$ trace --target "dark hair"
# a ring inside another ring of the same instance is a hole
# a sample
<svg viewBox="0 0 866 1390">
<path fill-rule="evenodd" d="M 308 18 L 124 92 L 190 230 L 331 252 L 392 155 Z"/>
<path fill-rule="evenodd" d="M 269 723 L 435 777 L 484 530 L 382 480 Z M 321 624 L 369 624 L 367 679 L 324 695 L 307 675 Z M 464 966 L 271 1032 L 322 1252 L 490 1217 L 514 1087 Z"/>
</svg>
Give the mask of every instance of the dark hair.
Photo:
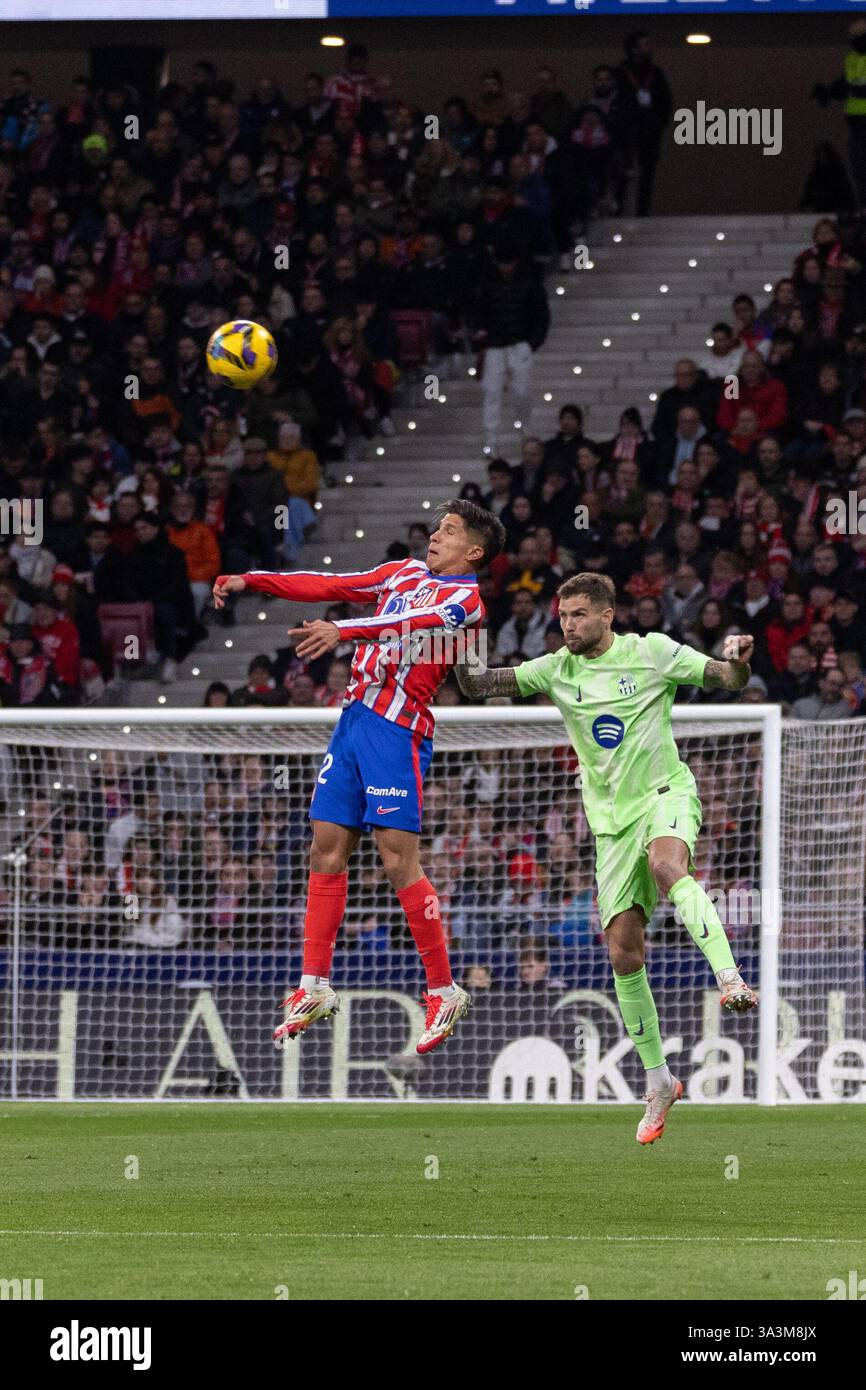
<svg viewBox="0 0 866 1390">
<path fill-rule="evenodd" d="M 577 405 L 573 403 L 566 403 L 560 409 L 558 413 L 558 418 L 561 419 L 563 414 L 570 413 L 574 415 L 578 420 L 582 429 L 583 423 L 583 410 Z"/>
<path fill-rule="evenodd" d="M 723 331 L 730 335 L 733 331 L 730 325 L 723 321 L 719 321 L 712 326 L 711 332 L 714 333 Z"/>
<path fill-rule="evenodd" d="M 215 694 L 224 694 L 227 699 L 230 698 L 231 693 L 228 686 L 224 683 L 219 681 L 215 681 L 210 683 L 205 693 L 203 702 L 206 707 L 211 696 Z"/>
<path fill-rule="evenodd" d="M 734 306 L 741 303 L 745 303 L 750 305 L 753 309 L 756 306 L 753 297 L 745 293 L 741 293 L 735 296 L 732 302 Z"/>
<path fill-rule="evenodd" d="M 439 510 L 439 516 L 443 517 L 449 513 L 458 516 L 464 521 L 467 531 L 474 532 L 483 546 L 483 554 L 480 562 L 476 567 L 476 571 L 485 567 L 504 550 L 506 539 L 505 528 L 500 520 L 492 512 L 473 502 L 461 498 L 448 500 Z"/>
<path fill-rule="evenodd" d="M 560 600 L 579 595 L 586 596 L 593 606 L 616 607 L 616 588 L 612 579 L 607 575 L 590 572 L 582 572 L 571 576 L 560 585 L 556 593 Z"/>
</svg>

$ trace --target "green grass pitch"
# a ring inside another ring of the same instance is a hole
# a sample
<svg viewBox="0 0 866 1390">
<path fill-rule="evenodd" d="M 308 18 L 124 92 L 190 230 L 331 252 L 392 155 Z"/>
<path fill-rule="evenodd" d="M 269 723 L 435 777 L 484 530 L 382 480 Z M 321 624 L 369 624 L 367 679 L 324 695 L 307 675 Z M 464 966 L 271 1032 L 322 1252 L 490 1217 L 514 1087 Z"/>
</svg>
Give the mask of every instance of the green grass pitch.
<svg viewBox="0 0 866 1390">
<path fill-rule="evenodd" d="M 866 1267 L 866 1116 L 861 1106 L 782 1108 L 678 1106 L 661 1141 L 645 1150 L 633 1140 L 639 1106 L 262 1105 L 220 1102 L 212 1104 L 0 1104 L 0 1278 L 42 1278 L 44 1299 L 555 1299 L 638 1299 L 826 1299 L 826 1281 Z"/>
</svg>

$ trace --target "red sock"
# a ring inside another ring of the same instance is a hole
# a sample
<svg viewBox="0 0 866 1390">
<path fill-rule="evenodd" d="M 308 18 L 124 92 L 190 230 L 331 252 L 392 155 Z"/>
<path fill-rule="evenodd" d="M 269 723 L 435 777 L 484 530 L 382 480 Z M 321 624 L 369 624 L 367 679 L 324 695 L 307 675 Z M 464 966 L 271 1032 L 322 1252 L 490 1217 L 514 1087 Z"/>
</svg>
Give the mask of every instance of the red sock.
<svg viewBox="0 0 866 1390">
<path fill-rule="evenodd" d="M 405 913 L 425 970 L 428 989 L 432 992 L 437 988 L 450 985 L 452 981 L 447 949 L 439 908 L 439 902 L 434 889 L 428 878 L 424 876 L 410 886 L 398 891 L 397 895 Z"/>
<path fill-rule="evenodd" d="M 347 896 L 347 871 L 333 875 L 310 870 L 304 929 L 303 974 L 324 977 L 329 976 L 336 936 L 345 911 Z"/>
</svg>

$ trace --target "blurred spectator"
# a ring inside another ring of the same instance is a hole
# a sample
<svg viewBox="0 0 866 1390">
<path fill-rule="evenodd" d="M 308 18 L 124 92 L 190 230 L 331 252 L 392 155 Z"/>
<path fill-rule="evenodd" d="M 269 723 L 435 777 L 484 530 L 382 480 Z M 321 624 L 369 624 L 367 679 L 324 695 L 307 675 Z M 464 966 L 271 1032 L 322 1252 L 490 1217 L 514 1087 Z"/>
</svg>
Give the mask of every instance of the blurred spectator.
<svg viewBox="0 0 866 1390">
<path fill-rule="evenodd" d="M 663 614 L 665 630 L 680 636 L 693 625 L 705 594 L 705 590 L 696 570 L 690 565 L 681 563 L 676 569 L 672 579 L 669 579 L 663 591 Z"/>
<path fill-rule="evenodd" d="M 787 706 L 793 705 L 797 700 L 815 695 L 817 691 L 817 681 L 814 674 L 814 663 L 808 646 L 803 643 L 795 642 L 788 648 L 786 664 L 782 672 L 773 676 L 768 683 L 767 690 L 770 698 Z"/>
<path fill-rule="evenodd" d="M 844 695 L 848 682 L 843 672 L 837 669 L 830 669 L 822 673 L 818 679 L 818 691 L 815 695 L 802 696 L 795 700 L 791 708 L 791 716 L 796 719 L 805 720 L 836 720 L 850 717 L 854 713 Z"/>
<path fill-rule="evenodd" d="M 156 649 L 162 658 L 160 679 L 167 684 L 175 679 L 177 661 L 189 649 L 195 624 L 195 609 L 184 553 L 170 542 L 156 513 L 144 513 L 135 520 L 136 546 L 126 558 L 124 574 L 125 597 L 128 602 L 149 602 L 153 604 Z"/>
<path fill-rule="evenodd" d="M 647 216 L 650 211 L 656 166 L 660 155 L 663 134 L 672 113 L 672 96 L 665 76 L 653 62 L 653 45 L 647 33 L 637 32 L 628 37 L 625 44 L 626 57 L 616 70 L 622 123 L 629 145 L 630 152 L 637 164 L 638 180 L 636 213 L 640 217 Z"/>
<path fill-rule="evenodd" d="M 13 708 L 34 705 L 48 706 L 60 703 L 63 698 L 63 691 L 52 662 L 40 649 L 31 626 L 17 622 L 8 628 L 8 641 L 0 643 L 0 699 L 3 705 Z"/>
<path fill-rule="evenodd" d="M 782 598 L 780 615 L 767 624 L 765 636 L 767 649 L 772 667 L 779 674 L 786 669 L 790 648 L 808 635 L 812 624 L 803 600 L 797 592 L 788 592 Z"/>
<path fill-rule="evenodd" d="M 475 337 L 483 352 L 483 402 L 482 407 L 485 453 L 495 454 L 502 425 L 503 400 L 507 381 L 523 428 L 529 429 L 532 354 L 544 343 L 549 325 L 549 310 L 544 286 L 535 276 L 520 267 L 519 256 L 513 248 L 503 245 L 493 268 L 482 282 L 474 315 L 476 326 Z"/>
<path fill-rule="evenodd" d="M 733 430 L 742 411 L 753 410 L 760 434 L 782 428 L 788 421 L 788 402 L 787 391 L 781 382 L 770 377 L 763 359 L 758 352 L 750 349 L 743 353 L 738 377 L 739 393 L 736 398 L 723 396 L 717 412 L 717 421 L 720 428 L 726 431 Z"/>
<path fill-rule="evenodd" d="M 517 589 L 511 600 L 511 617 L 503 625 L 497 634 L 495 659 L 497 663 L 504 663 L 507 658 L 514 654 L 520 655 L 522 659 L 529 660 L 544 654 L 547 618 L 537 605 L 532 593 L 526 589 Z"/>
<path fill-rule="evenodd" d="M 221 682 L 212 682 L 206 691 L 203 702 L 203 706 L 207 708 L 224 708 L 228 706 L 230 701 L 230 692 L 228 686 Z"/>
<path fill-rule="evenodd" d="M 301 447 L 301 427 L 295 420 L 285 420 L 278 427 L 276 448 L 267 453 L 267 461 L 282 477 L 288 493 L 293 497 L 301 497 L 311 504 L 315 502 L 320 483 L 320 472 L 318 460 L 314 451 Z"/>
<path fill-rule="evenodd" d="M 166 528 L 166 534 L 170 543 L 184 554 L 187 576 L 192 594 L 196 620 L 200 618 L 211 595 L 214 580 L 220 571 L 220 552 L 213 530 L 203 522 L 196 519 L 195 510 L 196 504 L 194 494 L 177 489 L 173 494 L 170 506 L 170 518 Z"/>
<path fill-rule="evenodd" d="M 63 695 L 64 703 L 69 703 L 74 697 L 80 682 L 80 642 L 79 633 L 74 623 L 68 617 L 61 615 L 61 605 L 52 590 L 36 591 L 33 602 L 32 631 L 44 655 L 53 665 Z"/>
<path fill-rule="evenodd" d="M 255 531 L 255 550 L 262 569 L 274 569 L 278 537 L 279 508 L 288 506 L 288 494 L 285 483 L 279 473 L 268 461 L 266 442 L 259 437 L 249 437 L 244 441 L 243 450 L 244 463 L 234 473 L 233 480 L 243 493 L 252 518 Z"/>
<path fill-rule="evenodd" d="M 285 688 L 278 685 L 274 676 L 273 666 L 268 657 L 263 655 L 254 658 L 250 663 L 247 683 L 233 692 L 229 703 L 234 706 L 247 706 L 252 705 L 268 707 L 287 704 L 289 696 Z"/>
</svg>

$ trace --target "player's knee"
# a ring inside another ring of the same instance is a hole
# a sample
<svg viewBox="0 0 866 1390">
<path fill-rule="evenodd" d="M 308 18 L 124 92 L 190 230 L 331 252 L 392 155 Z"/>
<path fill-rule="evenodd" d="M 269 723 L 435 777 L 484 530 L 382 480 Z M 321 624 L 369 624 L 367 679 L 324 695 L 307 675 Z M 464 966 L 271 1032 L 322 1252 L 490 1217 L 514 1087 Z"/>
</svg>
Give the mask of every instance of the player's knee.
<svg viewBox="0 0 866 1390">
<path fill-rule="evenodd" d="M 650 871 L 659 890 L 665 895 L 685 872 L 681 864 L 668 855 L 662 855 L 655 857 L 651 855 L 649 862 Z"/>
<path fill-rule="evenodd" d="M 644 964 L 644 954 L 642 948 L 637 946 L 621 946 L 614 943 L 609 943 L 609 956 L 612 969 L 615 974 L 621 976 L 633 974 L 641 970 Z"/>
<path fill-rule="evenodd" d="M 336 874 L 341 873 L 347 868 L 348 858 L 345 845 L 325 834 L 314 834 L 313 840 L 310 851 L 310 867 L 312 871 L 327 874 Z"/>
<path fill-rule="evenodd" d="M 347 867 L 347 861 L 345 856 L 337 851 L 331 851 L 317 850 L 315 846 L 311 849 L 310 860 L 310 867 L 313 872 L 325 874 L 339 874 L 345 871 Z"/>
<path fill-rule="evenodd" d="M 399 890 L 411 883 L 421 876 L 421 869 L 415 854 L 389 848 L 380 844 L 379 851 L 383 869 L 392 886 Z"/>
</svg>

